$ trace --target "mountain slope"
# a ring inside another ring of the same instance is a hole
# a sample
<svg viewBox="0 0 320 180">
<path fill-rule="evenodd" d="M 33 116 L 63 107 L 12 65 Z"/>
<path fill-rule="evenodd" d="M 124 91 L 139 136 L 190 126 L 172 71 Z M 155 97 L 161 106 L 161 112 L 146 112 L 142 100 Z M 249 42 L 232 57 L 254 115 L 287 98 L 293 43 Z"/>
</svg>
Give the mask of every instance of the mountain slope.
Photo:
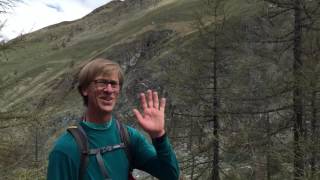
<svg viewBox="0 0 320 180">
<path fill-rule="evenodd" d="M 156 62 L 162 53 L 167 53 L 166 46 L 173 43 L 177 38 L 194 31 L 190 23 L 191 19 L 189 9 L 198 3 L 192 0 L 184 1 L 173 0 L 151 1 L 134 1 L 113 1 L 95 10 L 88 15 L 76 21 L 60 23 L 17 38 L 7 43 L 12 49 L 3 50 L 0 62 L 0 113 L 1 120 L 0 129 L 2 135 L 0 143 L 0 157 L 1 177 L 12 178 L 12 173 L 21 174 L 28 167 L 44 167 L 47 156 L 53 141 L 73 118 L 80 116 L 83 110 L 81 99 L 76 90 L 73 76 L 81 63 L 97 56 L 102 56 L 119 62 L 127 73 L 123 94 L 132 99 L 122 98 L 118 106 L 126 117 L 131 116 L 130 111 L 136 100 L 135 93 L 146 88 L 134 87 L 134 82 L 138 79 L 150 82 L 150 88 L 162 89 L 160 82 L 154 82 L 148 63 Z M 44 168 L 40 169 L 39 173 L 43 175 Z M 12 152 L 16 152 L 13 157 Z"/>
</svg>

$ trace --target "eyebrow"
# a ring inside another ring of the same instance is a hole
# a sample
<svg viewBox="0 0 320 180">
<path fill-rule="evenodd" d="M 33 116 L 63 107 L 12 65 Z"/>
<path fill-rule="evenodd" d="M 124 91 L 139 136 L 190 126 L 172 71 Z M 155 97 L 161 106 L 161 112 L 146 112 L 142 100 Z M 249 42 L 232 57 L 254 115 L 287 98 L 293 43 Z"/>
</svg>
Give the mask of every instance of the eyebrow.
<svg viewBox="0 0 320 180">
<path fill-rule="evenodd" d="M 119 83 L 118 81 L 114 80 L 99 79 L 95 80 L 93 80 L 93 82 L 98 83 L 110 84 L 115 85 Z"/>
</svg>

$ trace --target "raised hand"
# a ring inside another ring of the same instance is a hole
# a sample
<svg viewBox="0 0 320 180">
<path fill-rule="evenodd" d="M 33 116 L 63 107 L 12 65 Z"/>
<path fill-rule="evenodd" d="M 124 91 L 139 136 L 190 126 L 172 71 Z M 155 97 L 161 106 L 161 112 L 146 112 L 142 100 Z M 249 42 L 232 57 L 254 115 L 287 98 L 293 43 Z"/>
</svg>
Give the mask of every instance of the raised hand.
<svg viewBox="0 0 320 180">
<path fill-rule="evenodd" d="M 158 93 L 155 91 L 148 90 L 146 96 L 144 92 L 140 94 L 140 101 L 143 112 L 143 114 L 140 113 L 137 109 L 133 109 L 133 111 L 140 125 L 151 137 L 151 138 L 155 138 L 160 137 L 165 134 L 164 125 L 164 117 L 165 105 L 166 101 L 163 97 L 160 101 L 160 105 L 159 102 Z"/>
</svg>

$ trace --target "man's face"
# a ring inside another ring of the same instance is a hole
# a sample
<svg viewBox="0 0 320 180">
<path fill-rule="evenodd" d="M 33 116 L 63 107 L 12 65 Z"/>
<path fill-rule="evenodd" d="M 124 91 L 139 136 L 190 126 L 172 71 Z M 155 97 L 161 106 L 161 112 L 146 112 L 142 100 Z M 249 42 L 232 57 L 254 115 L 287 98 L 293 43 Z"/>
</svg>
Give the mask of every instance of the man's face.
<svg viewBox="0 0 320 180">
<path fill-rule="evenodd" d="M 112 73 L 108 76 L 102 75 L 98 76 L 93 80 L 87 89 L 83 90 L 83 95 L 88 97 L 88 108 L 98 112 L 102 112 L 107 114 L 111 113 L 116 103 L 117 99 L 119 95 L 120 89 L 118 74 L 114 72 L 115 73 Z"/>
</svg>

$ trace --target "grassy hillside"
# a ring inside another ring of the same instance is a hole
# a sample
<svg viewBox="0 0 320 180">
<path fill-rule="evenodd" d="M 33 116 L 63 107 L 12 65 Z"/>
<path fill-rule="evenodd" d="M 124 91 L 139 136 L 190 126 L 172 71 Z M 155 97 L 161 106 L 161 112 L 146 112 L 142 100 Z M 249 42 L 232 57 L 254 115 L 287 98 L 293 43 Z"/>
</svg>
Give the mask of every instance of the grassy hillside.
<svg viewBox="0 0 320 180">
<path fill-rule="evenodd" d="M 21 176 L 31 177 L 44 175 L 48 152 L 54 140 L 63 130 L 72 118 L 80 116 L 83 110 L 81 99 L 77 93 L 73 81 L 73 76 L 80 64 L 94 57 L 103 56 L 119 62 L 128 73 L 121 102 L 119 107 L 136 99 L 127 100 L 126 93 L 130 98 L 135 98 L 130 86 L 131 82 L 140 77 L 150 77 L 148 81 L 154 81 L 150 76 L 153 72 L 148 68 L 148 64 L 156 60 L 158 55 L 173 46 L 177 38 L 193 31 L 191 23 L 192 18 L 190 9 L 196 6 L 197 2 L 193 0 L 184 1 L 170 0 L 158 1 L 135 1 L 126 2 L 114 1 L 95 10 L 83 18 L 75 21 L 60 23 L 14 39 L 6 45 L 11 48 L 1 51 L 0 68 L 0 107 L 1 117 L 0 130 L 2 135 L 0 146 L 1 171 L 0 176 L 6 179 L 16 179 L 16 175 Z M 123 106 L 124 114 L 129 111 L 131 107 Z M 154 84 L 155 88 L 160 84 Z M 138 69 L 140 73 L 135 73 Z"/>
</svg>

